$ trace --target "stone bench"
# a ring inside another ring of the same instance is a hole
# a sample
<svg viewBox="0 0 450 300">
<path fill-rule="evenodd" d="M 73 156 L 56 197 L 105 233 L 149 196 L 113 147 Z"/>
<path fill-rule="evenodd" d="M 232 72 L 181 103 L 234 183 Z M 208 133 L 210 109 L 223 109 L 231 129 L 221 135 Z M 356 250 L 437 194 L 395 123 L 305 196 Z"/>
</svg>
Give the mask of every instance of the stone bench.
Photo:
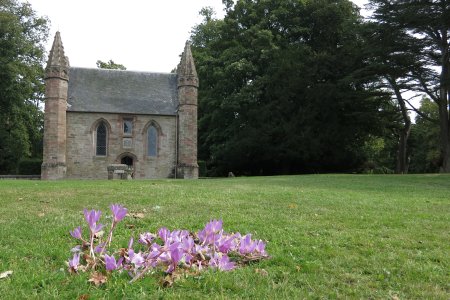
<svg viewBox="0 0 450 300">
<path fill-rule="evenodd" d="M 133 168 L 125 164 L 111 164 L 107 166 L 108 176 L 108 180 L 116 179 L 120 179 L 125 180 L 132 179 Z"/>
</svg>

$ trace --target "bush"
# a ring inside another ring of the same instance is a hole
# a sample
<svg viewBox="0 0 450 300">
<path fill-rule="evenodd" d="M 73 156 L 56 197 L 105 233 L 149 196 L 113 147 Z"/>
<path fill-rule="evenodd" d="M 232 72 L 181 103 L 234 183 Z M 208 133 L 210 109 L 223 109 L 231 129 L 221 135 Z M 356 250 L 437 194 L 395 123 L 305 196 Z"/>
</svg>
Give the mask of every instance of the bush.
<svg viewBox="0 0 450 300">
<path fill-rule="evenodd" d="M 27 159 L 23 159 L 19 162 L 18 169 L 18 174 L 21 175 L 40 175 L 41 173 L 41 169 L 42 159 L 38 158 L 25 158 Z"/>
<path fill-rule="evenodd" d="M 198 161 L 199 171 L 199 177 L 207 177 L 207 170 L 206 163 L 207 162 L 199 160 L 201 161 Z"/>
</svg>

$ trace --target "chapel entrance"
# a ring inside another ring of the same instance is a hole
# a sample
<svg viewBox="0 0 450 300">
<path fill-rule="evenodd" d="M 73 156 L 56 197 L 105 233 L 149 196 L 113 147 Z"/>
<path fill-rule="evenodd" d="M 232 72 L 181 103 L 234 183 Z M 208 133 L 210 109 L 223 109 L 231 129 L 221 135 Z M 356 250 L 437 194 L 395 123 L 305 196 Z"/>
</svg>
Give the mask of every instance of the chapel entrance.
<svg viewBox="0 0 450 300">
<path fill-rule="evenodd" d="M 123 164 L 127 165 L 128 169 L 128 173 L 129 179 L 134 178 L 134 161 L 133 157 L 129 155 L 126 155 L 121 158 L 120 163 Z"/>
<path fill-rule="evenodd" d="M 133 167 L 133 158 L 129 156 L 125 156 L 121 158 L 121 164 L 125 164 L 129 167 Z"/>
</svg>

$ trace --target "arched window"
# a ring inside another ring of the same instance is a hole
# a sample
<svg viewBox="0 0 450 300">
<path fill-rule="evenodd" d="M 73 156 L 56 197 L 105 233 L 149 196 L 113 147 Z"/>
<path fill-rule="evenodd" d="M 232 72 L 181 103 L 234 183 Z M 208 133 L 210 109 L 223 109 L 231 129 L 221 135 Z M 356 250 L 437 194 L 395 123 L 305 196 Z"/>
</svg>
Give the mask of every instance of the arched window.
<svg viewBox="0 0 450 300">
<path fill-rule="evenodd" d="M 147 155 L 150 156 L 155 157 L 157 156 L 158 136 L 158 132 L 155 126 L 151 125 L 148 129 L 147 136 L 147 144 L 148 146 L 147 151 Z"/>
<path fill-rule="evenodd" d="M 101 123 L 97 126 L 96 133 L 96 155 L 99 156 L 106 156 L 107 150 L 107 128 L 104 122 L 99 122 Z"/>
</svg>

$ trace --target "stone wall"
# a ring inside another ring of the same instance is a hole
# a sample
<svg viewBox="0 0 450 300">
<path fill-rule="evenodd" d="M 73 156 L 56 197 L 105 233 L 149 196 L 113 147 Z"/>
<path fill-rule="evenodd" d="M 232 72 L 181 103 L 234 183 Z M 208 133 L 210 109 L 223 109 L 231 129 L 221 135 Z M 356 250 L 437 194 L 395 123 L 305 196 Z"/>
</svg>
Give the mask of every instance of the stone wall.
<svg viewBox="0 0 450 300">
<path fill-rule="evenodd" d="M 129 156 L 133 158 L 134 178 L 165 178 L 174 176 L 176 161 L 176 116 L 129 115 L 98 113 L 87 113 L 67 112 L 67 152 L 66 161 L 67 169 L 66 178 L 81 178 L 108 179 L 107 166 L 111 164 L 119 164 L 123 156 Z M 108 147 L 106 156 L 96 156 L 95 150 L 95 135 L 96 127 L 102 119 L 107 124 L 108 132 Z M 147 157 L 147 129 L 152 122 L 158 129 L 158 153 L 156 157 Z M 123 119 L 131 119 L 133 123 L 132 135 L 123 135 Z"/>
</svg>

